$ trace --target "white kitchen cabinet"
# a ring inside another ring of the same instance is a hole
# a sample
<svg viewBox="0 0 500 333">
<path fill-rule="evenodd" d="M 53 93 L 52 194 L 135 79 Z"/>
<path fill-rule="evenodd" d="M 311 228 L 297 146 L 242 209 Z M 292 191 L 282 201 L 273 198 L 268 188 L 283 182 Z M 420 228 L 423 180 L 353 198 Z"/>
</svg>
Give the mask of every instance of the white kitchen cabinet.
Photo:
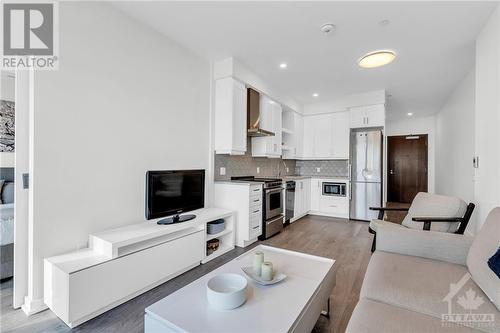
<svg viewBox="0 0 500 333">
<path fill-rule="evenodd" d="M 318 212 L 320 209 L 320 204 L 319 206 L 321 194 L 321 180 L 317 178 L 312 178 L 310 181 L 310 210 L 313 211 Z"/>
<path fill-rule="evenodd" d="M 216 182 L 214 188 L 214 205 L 221 208 L 226 207 L 231 210 L 236 211 L 237 220 L 236 221 L 236 245 L 240 247 L 245 247 L 255 242 L 262 233 L 263 199 L 262 185 L 258 184 L 231 182 Z"/>
<path fill-rule="evenodd" d="M 230 77 L 221 79 L 215 81 L 215 139 L 214 141 L 216 154 L 244 155 L 247 148 L 247 95 L 245 84 L 233 78 Z"/>
<path fill-rule="evenodd" d="M 331 178 L 333 179 L 321 178 L 311 178 L 311 204 L 310 213 L 316 215 L 344 218 L 349 218 L 349 182 L 345 179 L 339 179 Z M 323 182 L 342 183 L 346 183 L 346 196 L 323 195 Z"/>
<path fill-rule="evenodd" d="M 294 113 L 295 131 L 295 154 L 296 158 L 302 158 L 303 154 L 303 143 L 304 129 L 304 125 L 303 116 L 297 113 Z"/>
<path fill-rule="evenodd" d="M 282 156 L 283 159 L 299 159 L 302 157 L 303 137 L 303 117 L 299 113 L 292 111 L 287 111 L 282 114 L 287 113 L 288 121 L 286 125 L 288 132 L 283 131 L 282 135 L 283 145 L 286 147 L 283 147 Z"/>
<path fill-rule="evenodd" d="M 349 153 L 349 111 L 307 116 L 304 117 L 304 122 L 303 153 L 301 156 L 302 159 L 348 159 Z"/>
<path fill-rule="evenodd" d="M 252 139 L 252 156 L 257 157 L 279 158 L 282 154 L 282 110 L 281 105 L 264 95 L 261 95 L 260 102 L 260 114 L 261 128 L 272 132 L 276 135 L 272 136 L 254 137 Z"/>
<path fill-rule="evenodd" d="M 349 124 L 350 120 L 348 111 L 343 112 L 338 112 L 333 114 L 333 121 L 332 140 L 331 147 L 332 145 L 331 157 L 334 159 L 349 159 L 349 147 L 350 131 Z"/>
<path fill-rule="evenodd" d="M 350 107 L 350 127 L 353 128 L 381 127 L 385 126 L 385 107 L 382 103 L 378 105 L 374 105 L 355 107 Z"/>
<path fill-rule="evenodd" d="M 305 178 L 303 179 L 299 179 L 295 180 L 296 183 L 294 201 L 294 217 L 290 220 L 292 222 L 302 217 L 308 213 L 310 209 L 311 200 L 310 196 L 311 192 L 310 188 L 311 180 L 310 178 Z"/>
</svg>

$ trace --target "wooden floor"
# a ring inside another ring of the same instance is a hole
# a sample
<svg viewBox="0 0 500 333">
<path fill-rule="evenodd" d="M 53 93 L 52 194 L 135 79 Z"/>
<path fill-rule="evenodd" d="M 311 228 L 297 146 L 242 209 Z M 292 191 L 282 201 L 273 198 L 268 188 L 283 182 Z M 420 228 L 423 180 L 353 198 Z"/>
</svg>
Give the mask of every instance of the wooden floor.
<svg viewBox="0 0 500 333">
<path fill-rule="evenodd" d="M 332 310 L 330 319 L 320 317 L 313 332 L 344 332 L 352 312 L 357 302 L 361 286 L 367 265 L 370 258 L 370 247 L 373 236 L 367 232 L 368 223 L 313 216 L 306 216 L 287 227 L 279 234 L 261 243 L 283 248 L 336 259 L 337 271 L 337 283 L 331 297 Z M 22 311 L 12 309 L 12 280 L 0 284 L 1 304 L 0 332 L 24 332 L 28 333 L 43 332 L 117 332 L 124 333 L 143 332 L 143 317 L 145 308 L 251 248 L 238 248 L 204 265 L 199 266 L 91 320 L 71 330 L 50 311 L 45 311 L 27 318 Z"/>
</svg>

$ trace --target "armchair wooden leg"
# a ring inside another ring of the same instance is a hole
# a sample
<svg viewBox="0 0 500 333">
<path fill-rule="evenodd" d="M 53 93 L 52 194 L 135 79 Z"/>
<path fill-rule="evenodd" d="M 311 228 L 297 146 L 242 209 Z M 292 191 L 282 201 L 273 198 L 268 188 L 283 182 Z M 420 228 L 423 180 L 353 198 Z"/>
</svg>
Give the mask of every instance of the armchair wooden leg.
<svg viewBox="0 0 500 333">
<path fill-rule="evenodd" d="M 376 249 L 376 233 L 374 233 L 374 235 L 371 248 L 371 252 L 373 253 Z"/>
</svg>

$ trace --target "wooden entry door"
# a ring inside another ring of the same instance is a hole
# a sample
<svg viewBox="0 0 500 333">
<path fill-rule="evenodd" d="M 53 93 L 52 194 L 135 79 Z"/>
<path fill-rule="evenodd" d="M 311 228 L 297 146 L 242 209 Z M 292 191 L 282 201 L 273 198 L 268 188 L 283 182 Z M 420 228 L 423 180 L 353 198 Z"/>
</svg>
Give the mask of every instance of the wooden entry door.
<svg viewBox="0 0 500 333">
<path fill-rule="evenodd" d="M 428 178 L 427 174 L 428 156 L 428 135 L 409 135 L 407 136 L 388 136 L 387 159 L 388 157 L 387 170 L 387 177 L 388 185 L 387 198 L 389 202 L 411 203 L 418 192 L 427 192 L 428 188 Z"/>
</svg>

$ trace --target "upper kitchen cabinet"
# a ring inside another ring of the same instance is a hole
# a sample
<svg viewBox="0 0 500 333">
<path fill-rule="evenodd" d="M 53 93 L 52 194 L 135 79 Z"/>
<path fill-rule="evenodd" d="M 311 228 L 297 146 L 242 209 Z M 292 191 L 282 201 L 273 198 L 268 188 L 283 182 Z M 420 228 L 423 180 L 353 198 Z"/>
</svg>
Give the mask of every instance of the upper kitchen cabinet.
<svg viewBox="0 0 500 333">
<path fill-rule="evenodd" d="M 272 100 L 268 97 L 264 95 L 260 95 L 260 129 L 265 130 L 262 132 L 271 132 L 270 135 L 252 137 L 252 156 L 257 157 L 279 158 L 282 154 L 282 108 L 280 104 Z"/>
<path fill-rule="evenodd" d="M 282 159 L 298 159 L 302 157 L 303 135 L 303 117 L 298 113 L 292 110 L 288 109 L 283 109 L 283 118 L 282 139 L 283 143 L 282 150 Z"/>
<path fill-rule="evenodd" d="M 215 139 L 214 141 L 216 154 L 220 154 L 241 155 L 245 154 L 247 147 L 247 93 L 245 84 L 233 78 L 229 77 L 216 80 L 215 85 Z"/>
<path fill-rule="evenodd" d="M 385 107 L 383 104 L 375 105 L 355 107 L 350 107 L 350 127 L 353 128 L 381 127 L 385 127 Z"/>
<path fill-rule="evenodd" d="M 302 159 L 325 159 L 329 160 L 340 159 L 348 159 L 349 151 L 349 112 L 336 112 L 332 113 L 305 116 L 303 124 L 304 129 L 303 144 L 303 150 Z"/>
</svg>

